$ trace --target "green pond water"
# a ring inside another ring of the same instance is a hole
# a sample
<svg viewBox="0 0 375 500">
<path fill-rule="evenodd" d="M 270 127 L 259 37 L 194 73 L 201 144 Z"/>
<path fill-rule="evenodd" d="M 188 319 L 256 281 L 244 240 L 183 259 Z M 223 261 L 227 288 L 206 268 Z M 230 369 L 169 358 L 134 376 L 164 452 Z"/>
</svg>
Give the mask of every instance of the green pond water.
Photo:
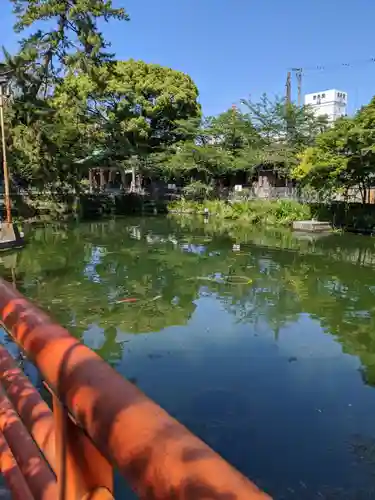
<svg viewBox="0 0 375 500">
<path fill-rule="evenodd" d="M 350 235 L 330 235 L 318 238 L 286 232 L 225 228 L 185 218 L 178 222 L 164 218 L 128 219 L 101 222 L 33 227 L 26 230 L 30 242 L 21 252 L 0 255 L 0 274 L 14 281 L 21 292 L 38 304 L 114 367 L 276 499 L 375 499 L 375 239 Z M 130 498 L 125 487 L 119 481 L 117 498 Z M 123 302 L 127 298 L 138 299 L 134 302 Z"/>
</svg>

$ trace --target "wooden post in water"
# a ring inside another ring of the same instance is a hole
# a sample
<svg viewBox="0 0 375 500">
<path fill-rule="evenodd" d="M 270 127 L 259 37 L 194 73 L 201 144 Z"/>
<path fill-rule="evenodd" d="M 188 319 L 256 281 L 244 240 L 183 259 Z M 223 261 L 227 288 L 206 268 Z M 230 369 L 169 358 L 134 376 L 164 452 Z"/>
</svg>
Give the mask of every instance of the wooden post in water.
<svg viewBox="0 0 375 500">
<path fill-rule="evenodd" d="M 6 216 L 6 223 L 1 224 L 0 233 L 0 250 L 6 250 L 15 247 L 22 247 L 24 244 L 24 235 L 18 229 L 16 225 L 12 223 L 9 176 L 9 172 L 7 160 L 5 127 L 4 112 L 5 89 L 7 88 L 11 77 L 11 70 L 4 64 L 0 62 L 0 114 L 1 136 L 3 163 L 4 189 Z"/>
<path fill-rule="evenodd" d="M 4 89 L 3 84 L 4 83 L 0 82 L 0 120 L 1 126 L 2 148 L 3 163 L 4 183 L 5 204 L 6 210 L 6 219 L 8 224 L 11 224 L 12 220 L 11 211 L 10 195 L 9 182 L 9 173 L 7 161 L 6 146 L 5 132 L 4 113 Z"/>
</svg>

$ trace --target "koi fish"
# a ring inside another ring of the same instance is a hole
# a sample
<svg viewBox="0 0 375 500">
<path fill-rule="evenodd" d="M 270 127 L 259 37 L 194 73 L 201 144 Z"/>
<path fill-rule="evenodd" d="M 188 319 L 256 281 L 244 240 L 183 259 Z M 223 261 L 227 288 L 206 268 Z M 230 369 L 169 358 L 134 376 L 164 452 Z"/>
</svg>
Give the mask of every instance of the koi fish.
<svg viewBox="0 0 375 500">
<path fill-rule="evenodd" d="M 132 303 L 137 302 L 138 299 L 134 298 L 123 298 L 125 299 L 121 299 L 117 301 L 116 300 L 116 304 L 127 303 Z"/>
</svg>

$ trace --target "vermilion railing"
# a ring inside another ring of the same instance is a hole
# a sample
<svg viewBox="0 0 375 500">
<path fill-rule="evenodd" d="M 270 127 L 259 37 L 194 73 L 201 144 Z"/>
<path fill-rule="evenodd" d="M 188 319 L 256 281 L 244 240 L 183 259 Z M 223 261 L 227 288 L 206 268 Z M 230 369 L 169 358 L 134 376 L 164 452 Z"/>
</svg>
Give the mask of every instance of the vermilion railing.
<svg viewBox="0 0 375 500">
<path fill-rule="evenodd" d="M 140 498 L 160 500 L 216 500 L 265 500 L 270 498 L 200 440 L 116 372 L 96 354 L 77 340 L 21 295 L 7 282 L 0 280 L 0 319 L 6 329 L 30 360 L 34 362 L 52 395 L 53 410 L 47 405 L 4 347 L 0 347 L 0 467 L 15 500 L 61 500 L 113 499 L 113 469 L 117 468 Z"/>
</svg>

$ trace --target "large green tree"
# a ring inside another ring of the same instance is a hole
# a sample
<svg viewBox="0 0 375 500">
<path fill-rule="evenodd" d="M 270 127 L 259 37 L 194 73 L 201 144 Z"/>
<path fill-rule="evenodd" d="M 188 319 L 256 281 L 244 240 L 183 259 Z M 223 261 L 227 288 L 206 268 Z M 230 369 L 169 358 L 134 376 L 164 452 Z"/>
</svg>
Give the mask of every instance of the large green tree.
<svg viewBox="0 0 375 500">
<path fill-rule="evenodd" d="M 11 170 L 14 178 L 24 185 L 51 186 L 63 183 L 76 186 L 82 174 L 79 160 L 85 157 L 101 138 L 101 130 L 94 118 L 83 109 L 84 105 L 75 100 L 67 104 L 58 99 L 60 87 L 64 85 L 65 78 L 78 72 L 87 74 L 91 79 L 96 79 L 101 67 L 113 58 L 106 50 L 109 45 L 105 40 L 98 26 L 99 21 L 126 20 L 127 15 L 123 8 L 117 9 L 112 7 L 112 2 L 107 0 L 80 0 L 63 2 L 55 0 L 11 0 L 16 18 L 15 31 L 20 33 L 26 30 L 26 36 L 20 41 L 18 53 L 14 56 L 5 53 L 6 63 L 13 72 L 13 97 L 8 103 L 7 115 Z"/>
<path fill-rule="evenodd" d="M 199 117 L 201 112 L 198 102 L 198 89 L 190 77 L 182 72 L 154 64 L 148 64 L 142 61 L 128 60 L 130 61 L 118 61 L 103 65 L 97 70 L 95 80 L 89 74 L 82 72 L 68 75 L 62 84 L 56 91 L 56 98 L 61 106 L 75 102 L 88 117 L 94 117 L 97 124 L 102 128 L 104 141 L 102 146 L 107 150 L 109 159 L 117 161 L 134 155 L 143 158 L 149 154 L 161 151 L 169 145 L 186 138 L 178 123 L 182 120 Z"/>
<path fill-rule="evenodd" d="M 229 177 L 239 171 L 243 171 L 251 174 L 259 159 L 259 142 L 260 138 L 251 121 L 238 108 L 234 107 L 215 117 L 205 117 L 201 122 L 193 121 L 181 123 L 181 127 L 188 132 L 187 139 L 175 145 L 166 164 L 166 168 L 170 175 L 188 179 L 194 182 L 198 179 L 206 184 L 219 182 L 224 177 Z"/>
<path fill-rule="evenodd" d="M 89 72 L 92 68 L 112 59 L 113 55 L 106 51 L 110 45 L 104 38 L 98 26 L 98 22 L 102 20 L 107 22 L 114 19 L 121 20 L 127 20 L 128 16 L 123 8 L 113 8 L 111 0 L 76 0 L 72 1 L 50 0 L 10 0 L 14 7 L 13 11 L 16 17 L 15 31 L 19 33 L 27 30 L 27 35 L 20 43 L 20 50 L 14 61 L 15 68 L 20 76 L 20 83 L 35 95 L 43 88 L 46 94 L 52 85 L 67 73 L 79 69 Z"/>
<path fill-rule="evenodd" d="M 367 202 L 369 189 L 373 187 L 375 175 L 375 98 L 369 105 L 365 106 L 352 118 L 343 118 L 337 121 L 331 129 L 322 134 L 317 138 L 315 146 L 307 148 L 301 157 L 301 161 L 294 171 L 295 177 L 305 183 L 311 185 L 314 189 L 341 193 L 346 196 L 359 194 L 363 203 Z"/>
<path fill-rule="evenodd" d="M 100 21 L 127 20 L 128 16 L 123 8 L 115 8 L 110 0 L 79 0 L 63 2 L 55 0 L 12 0 L 17 21 L 14 29 L 18 32 L 28 29 L 28 34 L 20 43 L 20 50 L 15 57 L 7 56 L 7 62 L 14 72 L 14 86 L 18 91 L 9 114 L 11 134 L 14 139 L 11 147 L 14 171 L 23 182 L 34 183 L 62 180 L 69 183 L 80 179 L 89 165 L 85 160 L 91 157 L 93 152 L 100 152 L 91 163 L 95 161 L 120 164 L 129 162 L 145 167 L 151 164 L 147 157 L 163 150 L 167 145 L 183 138 L 183 134 L 177 132 L 176 121 L 200 115 L 197 88 L 187 75 L 167 68 L 138 61 L 115 61 L 107 50 L 110 44 L 105 40 L 98 26 Z"/>
<path fill-rule="evenodd" d="M 289 176 L 298 161 L 298 156 L 303 149 L 313 144 L 318 135 L 328 128 L 327 118 L 323 116 L 317 116 L 309 106 L 298 107 L 293 103 L 286 103 L 285 99 L 276 98 L 272 100 L 265 94 L 258 102 L 242 99 L 242 104 L 247 113 L 248 120 L 252 123 L 260 138 L 258 143 L 259 151 L 259 160 L 261 164 L 270 166 L 283 175 Z"/>
<path fill-rule="evenodd" d="M 313 144 L 317 136 L 327 128 L 327 117 L 317 117 L 309 107 L 298 107 L 293 104 L 286 104 L 284 99 L 271 100 L 265 94 L 258 103 L 243 99 L 241 109 L 235 106 L 218 116 L 205 118 L 200 124 L 195 121 L 184 123 L 185 130 L 189 131 L 188 140 L 177 144 L 170 152 L 170 156 L 166 164 L 166 169 L 170 176 L 189 178 L 195 183 L 197 179 L 207 184 L 217 184 L 223 177 L 233 179 L 237 172 L 247 174 L 248 180 L 253 174 L 257 167 L 267 165 L 284 177 L 289 177 L 293 169 L 298 163 L 298 157 L 306 147 Z"/>
</svg>

